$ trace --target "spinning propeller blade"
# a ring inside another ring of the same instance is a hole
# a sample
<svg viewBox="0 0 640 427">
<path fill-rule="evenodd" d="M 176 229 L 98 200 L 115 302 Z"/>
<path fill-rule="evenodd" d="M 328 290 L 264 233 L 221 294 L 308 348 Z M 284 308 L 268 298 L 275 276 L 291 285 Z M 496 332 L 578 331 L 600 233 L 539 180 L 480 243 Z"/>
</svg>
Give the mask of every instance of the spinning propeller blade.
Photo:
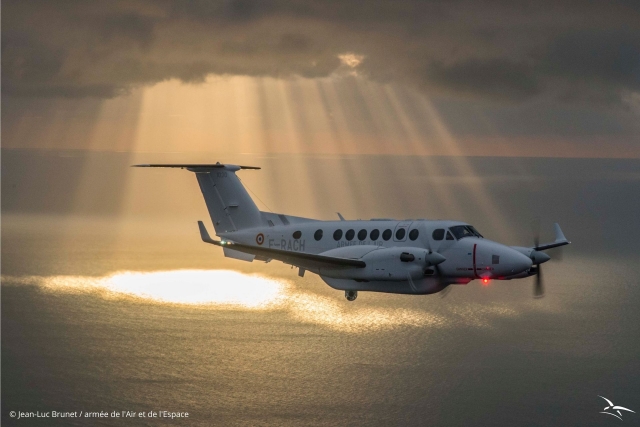
<svg viewBox="0 0 640 427">
<path fill-rule="evenodd" d="M 538 264 L 536 265 L 537 269 L 534 286 L 534 297 L 536 298 L 540 298 L 544 296 L 544 288 L 542 279 L 541 266 L 542 265 Z"/>
<path fill-rule="evenodd" d="M 534 285 L 534 298 L 542 298 L 544 295 L 544 288 L 542 278 L 541 268 L 541 264 L 537 263 L 536 266 L 536 273 Z M 534 247 L 539 247 L 539 232 L 540 224 L 539 219 L 536 223 L 536 227 L 534 237 Z"/>
<path fill-rule="evenodd" d="M 428 267 L 434 267 L 435 271 L 439 277 L 441 273 L 438 265 L 446 260 L 446 258 L 437 252 L 433 251 L 431 247 L 431 243 L 427 237 L 427 248 L 429 252 L 429 256 L 425 257 L 425 261 Z"/>
<path fill-rule="evenodd" d="M 435 262 L 430 262 L 426 258 L 425 261 L 429 263 L 428 267 L 434 267 L 437 277 L 442 277 L 441 272 L 439 268 L 439 264 L 445 261 L 444 256 L 432 250 L 431 245 L 429 238 L 427 238 L 427 248 L 430 254 L 434 255 Z M 440 293 L 440 298 L 444 298 L 451 292 L 451 287 L 447 285 Z"/>
</svg>

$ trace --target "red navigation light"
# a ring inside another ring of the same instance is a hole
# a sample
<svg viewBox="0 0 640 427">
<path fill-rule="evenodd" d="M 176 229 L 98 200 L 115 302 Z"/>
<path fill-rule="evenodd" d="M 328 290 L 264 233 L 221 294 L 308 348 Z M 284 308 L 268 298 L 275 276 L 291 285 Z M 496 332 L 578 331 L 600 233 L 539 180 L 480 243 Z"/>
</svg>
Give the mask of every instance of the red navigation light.
<svg viewBox="0 0 640 427">
<path fill-rule="evenodd" d="M 490 280 L 487 278 L 483 278 L 482 281 L 483 285 L 487 285 L 488 284 Z"/>
</svg>

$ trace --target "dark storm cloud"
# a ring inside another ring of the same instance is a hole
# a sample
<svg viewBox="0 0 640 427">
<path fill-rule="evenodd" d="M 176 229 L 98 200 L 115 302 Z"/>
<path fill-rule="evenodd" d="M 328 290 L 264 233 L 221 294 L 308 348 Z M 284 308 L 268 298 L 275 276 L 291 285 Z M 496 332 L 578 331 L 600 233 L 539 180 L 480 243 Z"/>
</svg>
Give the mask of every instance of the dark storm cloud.
<svg viewBox="0 0 640 427">
<path fill-rule="evenodd" d="M 539 92 L 539 85 L 531 65 L 513 62 L 500 58 L 486 60 L 472 59 L 462 62 L 458 62 L 446 67 L 440 64 L 434 64 L 427 74 L 427 79 L 435 84 L 439 84 L 447 88 L 464 93 L 477 94 L 484 94 L 488 96 L 510 99 L 517 99 L 529 97 Z"/>
<path fill-rule="evenodd" d="M 580 78 L 589 79 L 616 84 L 627 85 L 634 89 L 640 88 L 640 33 L 634 33 L 623 31 L 598 32 L 570 34 L 558 38 L 551 43 L 544 58 L 544 62 L 552 73 L 572 78 Z"/>
<path fill-rule="evenodd" d="M 216 1 L 128 1 L 124 2 L 40 1 L 3 1 L 2 32 L 2 81 L 4 94 L 24 96 L 112 97 L 138 86 L 175 78 L 188 82 L 201 82 L 210 74 L 265 75 L 283 77 L 298 75 L 311 77 L 326 76 L 344 67 L 337 56 L 349 52 L 365 56 L 357 71 L 375 80 L 403 82 L 429 92 L 506 100 L 521 100 L 544 93 L 568 100 L 610 102 L 640 88 L 640 13 L 637 2 L 586 2 L 564 1 L 524 3 L 493 1 L 458 2 L 386 1 L 372 2 L 338 1 L 316 2 L 301 0 L 264 1 L 244 0 Z"/>
</svg>

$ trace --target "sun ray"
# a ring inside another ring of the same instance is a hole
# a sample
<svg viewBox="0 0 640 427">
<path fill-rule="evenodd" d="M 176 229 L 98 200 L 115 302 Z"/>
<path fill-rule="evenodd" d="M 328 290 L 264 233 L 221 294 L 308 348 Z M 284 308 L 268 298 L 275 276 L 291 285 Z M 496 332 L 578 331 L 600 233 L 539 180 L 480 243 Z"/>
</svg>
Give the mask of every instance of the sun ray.
<svg viewBox="0 0 640 427">
<path fill-rule="evenodd" d="M 444 121 L 431 101 L 424 96 L 420 96 L 420 103 L 426 116 L 431 120 L 439 135 L 445 143 L 452 158 L 454 166 L 458 174 L 462 176 L 469 176 L 472 178 L 466 182 L 469 187 L 468 193 L 475 203 L 482 211 L 492 224 L 494 229 L 502 240 L 509 239 L 513 234 L 510 226 L 506 218 L 494 203 L 463 152 L 452 133 L 448 129 Z"/>
<path fill-rule="evenodd" d="M 410 119 L 403 104 L 397 95 L 397 91 L 390 86 L 386 86 L 384 93 L 403 130 L 405 139 L 410 146 L 412 151 L 416 153 L 416 157 L 411 164 L 415 173 L 421 175 L 428 175 L 432 184 L 429 189 L 436 197 L 436 201 L 438 204 L 438 210 L 446 214 L 451 214 L 455 216 L 460 216 L 462 212 L 461 208 L 453 196 L 454 193 L 444 185 L 432 179 L 441 175 L 440 167 L 436 161 L 429 155 L 422 155 L 418 161 L 417 156 L 421 154 L 427 154 L 424 145 L 428 143 L 424 141 L 424 137 L 421 137 L 414 122 Z"/>
</svg>

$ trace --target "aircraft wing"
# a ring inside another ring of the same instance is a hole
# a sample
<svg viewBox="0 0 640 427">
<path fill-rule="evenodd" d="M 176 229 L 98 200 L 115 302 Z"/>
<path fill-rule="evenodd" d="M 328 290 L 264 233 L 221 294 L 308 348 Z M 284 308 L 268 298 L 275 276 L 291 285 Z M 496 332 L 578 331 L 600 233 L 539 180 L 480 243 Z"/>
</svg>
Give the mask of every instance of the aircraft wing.
<svg viewBox="0 0 640 427">
<path fill-rule="evenodd" d="M 366 262 L 359 260 L 320 255 L 289 251 L 278 249 L 268 248 L 225 241 L 225 242 L 213 240 L 209 235 L 202 221 L 198 221 L 199 228 L 201 237 L 204 242 L 246 253 L 278 260 L 291 265 L 302 266 L 306 268 L 362 268 L 366 267 Z"/>
<path fill-rule="evenodd" d="M 252 166 L 233 165 L 217 163 L 215 164 L 143 164 L 131 165 L 134 167 L 166 168 L 194 169 L 210 169 L 215 168 L 236 167 L 240 169 L 253 169 L 257 170 L 261 169 L 260 167 Z"/>
</svg>

